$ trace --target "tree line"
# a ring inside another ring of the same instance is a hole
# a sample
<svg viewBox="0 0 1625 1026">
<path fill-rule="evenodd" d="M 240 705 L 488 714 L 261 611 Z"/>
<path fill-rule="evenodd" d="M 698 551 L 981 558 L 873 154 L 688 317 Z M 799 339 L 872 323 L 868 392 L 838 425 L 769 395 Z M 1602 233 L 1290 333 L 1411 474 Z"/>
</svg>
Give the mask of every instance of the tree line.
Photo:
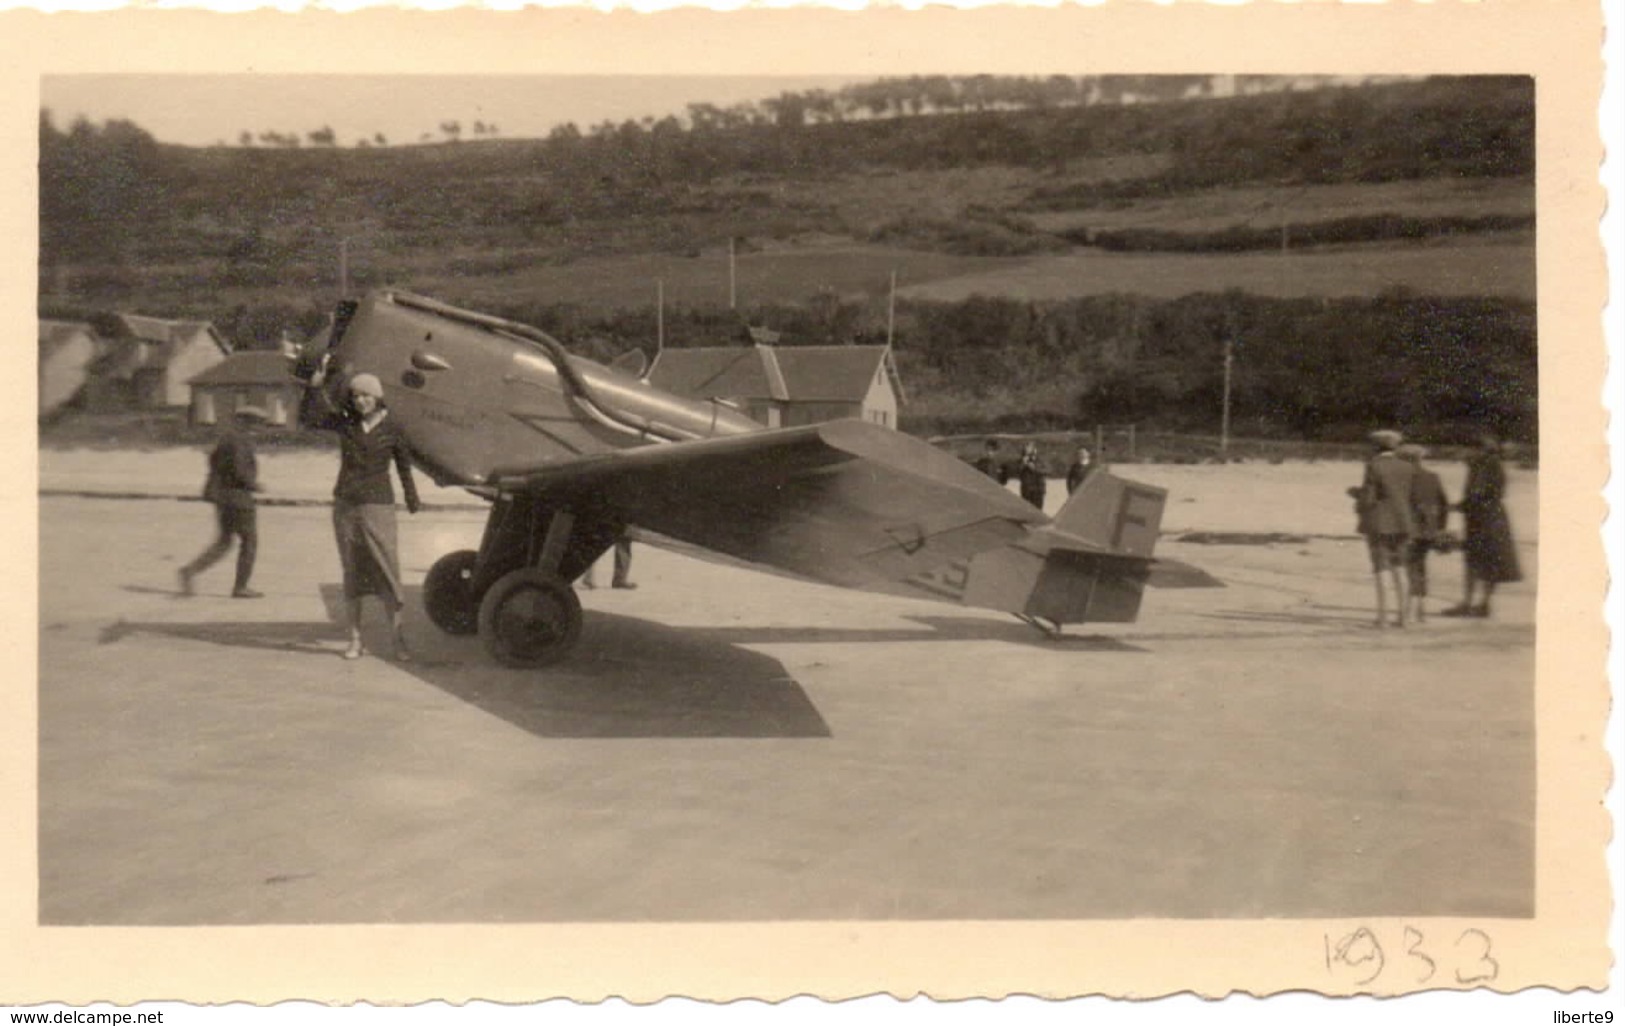
<svg viewBox="0 0 1625 1026">
<path fill-rule="evenodd" d="M 1109 295 L 1041 302 L 980 296 L 957 302 L 899 301 L 893 326 L 896 358 L 912 401 L 899 412 L 903 428 L 924 434 L 1090 428 L 1096 423 L 1138 423 L 1149 429 L 1214 433 L 1223 401 L 1225 349 L 1233 356 L 1229 401 L 1238 435 L 1328 441 L 1360 441 L 1374 425 L 1392 425 L 1439 442 L 1470 444 L 1484 425 L 1524 442 L 1538 437 L 1538 355 L 1534 304 L 1510 299 L 1420 296 L 1398 288 L 1375 298 L 1279 299 L 1238 292 L 1196 294 L 1175 299 Z M 782 331 L 785 344 L 881 344 L 887 340 L 887 314 L 880 301 L 846 302 L 827 296 L 807 305 L 755 305 L 739 312 L 706 306 L 666 309 L 663 324 L 666 346 L 744 344 L 746 322 Z M 633 347 L 655 357 L 655 312 L 649 309 L 601 315 L 566 304 L 515 302 L 492 312 L 549 330 L 581 354 L 605 361 Z"/>
<path fill-rule="evenodd" d="M 1223 400 L 1225 351 L 1232 353 L 1231 412 L 1237 435 L 1335 442 L 1359 441 L 1374 424 L 1391 425 L 1440 443 L 1471 444 L 1484 425 L 1525 443 L 1538 441 L 1538 325 L 1533 303 L 1508 299 L 1420 296 L 1397 289 L 1373 298 L 1281 299 L 1233 291 L 1164 299 L 1124 294 L 1041 302 L 979 296 L 956 302 L 899 300 L 890 329 L 908 401 L 900 411 L 901 427 L 924 435 L 1089 428 L 1098 423 L 1136 423 L 1149 430 L 1215 433 Z M 633 348 L 655 358 L 657 331 L 668 348 L 746 344 L 746 324 L 764 325 L 782 333 L 782 344 L 885 344 L 889 319 L 883 300 L 846 301 L 827 295 L 806 304 L 756 304 L 737 311 L 717 306 L 670 306 L 659 319 L 652 308 L 594 312 L 576 305 L 521 298 L 483 306 L 485 312 L 543 328 L 580 355 L 606 362 Z M 240 348 L 273 349 L 284 329 L 303 339 L 317 333 L 329 312 L 315 303 L 272 302 L 174 312 L 213 321 Z M 91 320 L 96 310 L 43 304 L 42 316 Z"/>
<path fill-rule="evenodd" d="M 335 131 L 329 124 L 302 134 L 270 130 L 257 133 L 246 129 L 239 133 L 237 140 L 239 147 L 250 148 L 257 146 L 281 149 L 298 149 L 307 141 L 314 148 L 334 148 L 341 144 Z M 456 119 L 439 122 L 438 131 L 449 142 L 459 142 L 463 136 L 463 123 Z M 497 137 L 501 130 L 497 124 L 477 119 L 468 126 L 474 138 Z M 354 145 L 359 149 L 390 146 L 390 138 L 380 131 L 371 136 L 358 136 Z M 426 143 L 434 140 L 438 137 L 429 132 L 423 132 L 418 137 L 417 142 Z"/>
<path fill-rule="evenodd" d="M 506 141 L 445 151 L 418 148 L 197 150 L 162 146 L 127 120 L 96 126 L 80 120 L 64 132 L 40 115 L 43 258 L 169 260 L 226 248 L 251 231 L 274 251 L 302 244 L 318 222 L 331 232 L 351 223 L 407 241 L 479 242 L 487 246 L 540 245 L 559 251 L 586 244 L 603 253 L 609 224 L 635 248 L 663 226 L 680 221 L 694 247 L 714 243 L 765 213 L 794 221 L 799 230 L 846 230 L 788 192 L 734 190 L 724 210 L 706 190 L 720 179 L 806 179 L 840 169 L 905 171 L 992 165 L 1028 167 L 1051 177 L 1016 206 L 1026 210 L 1079 208 L 1248 183 L 1277 185 L 1451 177 L 1529 176 L 1533 170 L 1533 86 L 1529 78 L 1480 76 L 1204 101 L 980 111 L 823 124 L 735 124 L 701 116 L 688 128 L 674 118 L 602 126 L 587 133 L 565 124 L 544 140 Z M 1139 173 L 1121 179 L 1066 173 L 1072 163 L 1126 155 L 1156 155 Z"/>
<path fill-rule="evenodd" d="M 1332 76 L 1212 75 L 1201 74 L 1020 76 L 977 74 L 890 76 L 831 89 L 784 90 L 776 96 L 724 106 L 705 102 L 687 103 L 684 115 L 605 120 L 584 128 L 571 121 L 552 128 L 553 136 L 610 136 L 624 131 L 647 132 L 656 124 L 706 132 L 765 126 L 781 127 L 970 112 L 1037 110 L 1079 106 L 1139 104 L 1332 87 Z M 306 140 L 313 146 L 331 147 L 339 144 L 331 126 L 305 132 L 240 132 L 237 145 L 297 148 Z M 438 124 L 438 133 L 422 132 L 415 142 L 462 139 L 463 123 L 449 119 Z M 500 135 L 499 126 L 476 119 L 470 127 L 474 137 Z M 390 145 L 387 137 L 381 133 L 356 139 L 359 147 Z"/>
</svg>

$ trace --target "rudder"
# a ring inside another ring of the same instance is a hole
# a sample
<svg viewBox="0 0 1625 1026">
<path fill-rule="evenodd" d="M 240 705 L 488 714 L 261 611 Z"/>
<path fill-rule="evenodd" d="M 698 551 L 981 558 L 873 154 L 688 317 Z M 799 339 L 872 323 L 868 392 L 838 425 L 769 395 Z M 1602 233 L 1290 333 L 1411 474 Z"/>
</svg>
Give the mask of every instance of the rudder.
<svg viewBox="0 0 1625 1026">
<path fill-rule="evenodd" d="M 1091 474 L 1069 498 L 1055 517 L 1055 525 L 1059 530 L 1108 548 L 1114 552 L 1149 558 L 1154 551 L 1167 498 L 1165 489 L 1124 480 L 1102 470 Z"/>
</svg>

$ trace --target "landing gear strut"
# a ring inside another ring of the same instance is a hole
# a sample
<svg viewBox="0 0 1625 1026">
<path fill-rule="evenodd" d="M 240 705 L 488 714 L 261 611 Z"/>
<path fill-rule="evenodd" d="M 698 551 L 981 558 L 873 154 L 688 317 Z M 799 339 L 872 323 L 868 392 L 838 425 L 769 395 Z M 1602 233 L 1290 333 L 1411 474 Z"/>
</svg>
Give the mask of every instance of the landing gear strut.
<svg viewBox="0 0 1625 1026">
<path fill-rule="evenodd" d="M 570 511 L 550 508 L 537 496 L 505 494 L 496 497 L 479 551 L 465 550 L 449 553 L 434 564 L 424 582 L 424 605 L 430 620 L 447 633 L 461 636 L 478 632 L 492 658 L 505 666 L 536 669 L 560 661 L 580 638 L 583 611 L 568 578 L 591 564 L 613 538 L 617 526 L 588 520 L 577 530 L 577 519 Z"/>
</svg>

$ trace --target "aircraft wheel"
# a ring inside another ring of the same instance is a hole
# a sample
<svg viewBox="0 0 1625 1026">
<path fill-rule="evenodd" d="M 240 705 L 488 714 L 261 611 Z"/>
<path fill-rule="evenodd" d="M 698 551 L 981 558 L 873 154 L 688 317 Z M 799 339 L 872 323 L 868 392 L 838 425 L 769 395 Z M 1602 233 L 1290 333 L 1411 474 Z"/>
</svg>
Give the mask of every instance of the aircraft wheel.
<svg viewBox="0 0 1625 1026">
<path fill-rule="evenodd" d="M 580 604 L 573 589 L 557 577 L 534 568 L 525 568 L 510 572 L 497 580 L 487 592 L 479 606 L 478 627 L 487 649 L 495 660 L 504 665 L 520 668 L 536 668 L 549 665 L 563 658 L 578 640 L 582 621 Z"/>
<path fill-rule="evenodd" d="M 479 601 L 472 589 L 473 574 L 478 554 L 470 549 L 450 552 L 438 560 L 425 577 L 423 588 L 424 607 L 429 618 L 440 629 L 451 635 L 467 635 L 475 633 L 479 627 Z"/>
</svg>

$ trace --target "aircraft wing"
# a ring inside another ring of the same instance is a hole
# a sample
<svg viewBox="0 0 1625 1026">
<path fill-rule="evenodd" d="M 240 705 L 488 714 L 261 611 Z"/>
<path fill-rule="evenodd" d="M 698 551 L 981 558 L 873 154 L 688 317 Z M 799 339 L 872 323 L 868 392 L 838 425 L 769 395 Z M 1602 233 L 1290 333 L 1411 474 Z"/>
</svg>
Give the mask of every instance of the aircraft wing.
<svg viewBox="0 0 1625 1026">
<path fill-rule="evenodd" d="M 499 469 L 490 482 L 507 491 L 544 494 L 549 502 L 589 515 L 612 518 L 730 557 L 783 570 L 813 580 L 852 588 L 901 579 L 1018 539 L 1028 524 L 1046 524 L 1049 518 L 956 458 L 910 436 L 861 421 L 849 420 L 695 441 L 645 446 L 559 463 Z"/>
</svg>

